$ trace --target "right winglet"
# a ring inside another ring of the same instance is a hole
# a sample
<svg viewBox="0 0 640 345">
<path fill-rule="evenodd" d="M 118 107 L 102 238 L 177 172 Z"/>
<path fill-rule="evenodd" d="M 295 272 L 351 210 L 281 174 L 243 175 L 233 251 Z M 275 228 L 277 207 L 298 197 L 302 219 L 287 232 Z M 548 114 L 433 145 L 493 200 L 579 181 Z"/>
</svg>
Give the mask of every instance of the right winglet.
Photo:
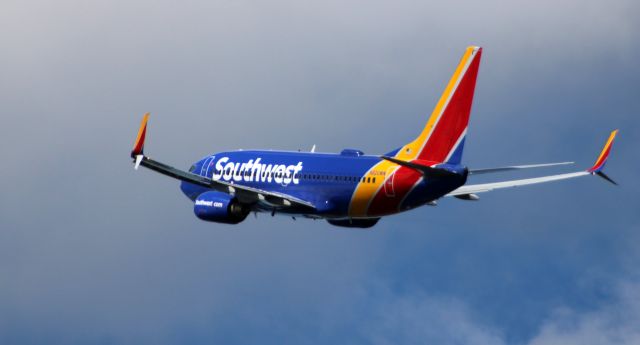
<svg viewBox="0 0 640 345">
<path fill-rule="evenodd" d="M 615 138 L 617 134 L 618 130 L 611 131 L 611 133 L 600 154 L 598 158 L 592 167 L 587 171 L 592 173 L 596 173 L 602 170 L 607 160 L 612 146 Z"/>
<path fill-rule="evenodd" d="M 606 162 L 616 135 L 618 130 L 611 131 L 611 133 L 604 147 L 594 165 L 589 169 L 571 173 L 523 179 L 518 180 L 504 181 L 471 185 L 464 185 L 446 195 L 446 196 L 463 197 L 461 198 L 469 197 L 473 194 L 487 192 L 504 188 L 524 186 L 562 180 L 591 175 L 596 175 L 614 184 L 617 184 L 602 171 Z"/>
<path fill-rule="evenodd" d="M 602 171 L 606 163 L 611 149 L 615 138 L 618 132 L 617 128 L 616 130 L 612 131 L 601 152 L 598 158 L 594 164 L 591 168 L 587 170 L 590 173 L 595 174 L 612 183 L 617 186 L 617 183 L 610 178 Z"/>
<path fill-rule="evenodd" d="M 137 159 L 137 156 L 140 156 L 144 154 L 144 146 L 146 134 L 147 124 L 149 117 L 150 113 L 145 113 L 142 120 L 134 146 L 131 152 L 131 157 Z"/>
</svg>

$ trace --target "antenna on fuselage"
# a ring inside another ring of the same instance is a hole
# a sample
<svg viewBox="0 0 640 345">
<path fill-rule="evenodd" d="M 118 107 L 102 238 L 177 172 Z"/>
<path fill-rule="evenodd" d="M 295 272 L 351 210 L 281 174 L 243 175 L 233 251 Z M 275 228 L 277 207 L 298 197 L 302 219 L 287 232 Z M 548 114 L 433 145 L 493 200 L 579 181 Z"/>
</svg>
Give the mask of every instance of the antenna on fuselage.
<svg viewBox="0 0 640 345">
<path fill-rule="evenodd" d="M 315 153 L 316 145 L 314 144 L 311 149 L 310 151 L 311 153 Z"/>
</svg>

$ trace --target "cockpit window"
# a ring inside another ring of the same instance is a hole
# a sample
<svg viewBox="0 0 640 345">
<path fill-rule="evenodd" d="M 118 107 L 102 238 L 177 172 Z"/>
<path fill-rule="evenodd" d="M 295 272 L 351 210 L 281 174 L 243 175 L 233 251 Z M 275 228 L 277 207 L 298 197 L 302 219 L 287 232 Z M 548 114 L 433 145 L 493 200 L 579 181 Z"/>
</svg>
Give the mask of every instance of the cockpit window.
<svg viewBox="0 0 640 345">
<path fill-rule="evenodd" d="M 193 173 L 196 169 L 196 165 L 192 165 L 189 169 L 189 172 Z"/>
</svg>

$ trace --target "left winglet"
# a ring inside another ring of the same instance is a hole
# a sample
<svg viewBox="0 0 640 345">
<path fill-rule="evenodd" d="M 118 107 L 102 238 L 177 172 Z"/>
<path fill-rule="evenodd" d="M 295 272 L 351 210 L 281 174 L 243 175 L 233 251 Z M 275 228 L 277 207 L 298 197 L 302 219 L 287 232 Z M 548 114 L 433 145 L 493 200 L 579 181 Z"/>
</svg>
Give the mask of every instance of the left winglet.
<svg viewBox="0 0 640 345">
<path fill-rule="evenodd" d="M 601 152 L 598 158 L 594 164 L 591 168 L 587 170 L 590 173 L 595 174 L 612 183 L 617 186 L 617 183 L 610 178 L 602 171 L 606 163 L 614 141 L 617 134 L 619 130 L 612 131 Z"/>
<path fill-rule="evenodd" d="M 131 157 L 137 160 L 137 157 L 144 155 L 144 146 L 146 134 L 147 124 L 149 117 L 150 113 L 145 113 L 142 120 L 134 146 L 131 152 Z"/>
</svg>

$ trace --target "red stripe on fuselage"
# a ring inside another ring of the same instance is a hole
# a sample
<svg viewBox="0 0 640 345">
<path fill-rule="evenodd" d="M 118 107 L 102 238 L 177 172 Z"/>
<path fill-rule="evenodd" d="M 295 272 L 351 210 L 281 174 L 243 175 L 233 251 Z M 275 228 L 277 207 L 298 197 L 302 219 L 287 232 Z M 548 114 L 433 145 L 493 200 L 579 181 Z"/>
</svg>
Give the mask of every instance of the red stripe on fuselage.
<svg viewBox="0 0 640 345">
<path fill-rule="evenodd" d="M 384 186 L 379 190 L 371 202 L 367 214 L 370 216 L 380 216 L 398 213 L 401 201 L 407 196 L 417 181 L 421 178 L 422 174 L 413 169 L 405 167 L 401 167 L 394 173 L 393 180 L 394 197 L 388 196 Z"/>
</svg>

